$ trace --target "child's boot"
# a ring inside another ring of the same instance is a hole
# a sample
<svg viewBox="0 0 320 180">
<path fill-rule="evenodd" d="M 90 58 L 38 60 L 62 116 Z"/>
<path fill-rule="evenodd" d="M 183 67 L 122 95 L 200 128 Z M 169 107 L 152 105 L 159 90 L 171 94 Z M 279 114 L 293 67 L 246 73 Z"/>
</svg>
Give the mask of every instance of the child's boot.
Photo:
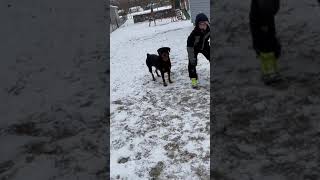
<svg viewBox="0 0 320 180">
<path fill-rule="evenodd" d="M 273 56 L 270 61 L 271 61 L 272 69 L 273 70 L 271 75 L 271 79 L 274 81 L 278 81 L 281 80 L 281 76 L 279 72 L 278 65 L 278 60 L 273 54 Z"/>
<path fill-rule="evenodd" d="M 260 53 L 259 58 L 261 63 L 262 79 L 264 83 L 268 84 L 271 78 L 270 79 L 270 75 L 271 69 L 270 62 L 267 57 L 268 57 L 268 53 Z"/>
<path fill-rule="evenodd" d="M 198 88 L 198 82 L 196 78 L 191 78 L 192 89 L 193 88 Z"/>
<path fill-rule="evenodd" d="M 269 84 L 273 82 L 277 81 L 281 79 L 278 69 L 277 58 L 276 58 L 274 53 L 273 52 L 269 52 L 267 53 L 260 53 L 261 66 L 262 72 L 262 78 L 265 84 Z"/>
</svg>

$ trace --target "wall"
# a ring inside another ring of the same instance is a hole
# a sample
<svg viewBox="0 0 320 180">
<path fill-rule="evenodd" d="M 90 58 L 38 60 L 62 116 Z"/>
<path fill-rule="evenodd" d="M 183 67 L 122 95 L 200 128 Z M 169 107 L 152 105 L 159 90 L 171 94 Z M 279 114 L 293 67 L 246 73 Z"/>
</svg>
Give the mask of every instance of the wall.
<svg viewBox="0 0 320 180">
<path fill-rule="evenodd" d="M 191 20 L 193 24 L 195 22 L 195 18 L 197 14 L 201 12 L 205 13 L 208 17 L 210 20 L 210 1 L 208 0 L 189 0 L 190 10 L 191 16 Z"/>
</svg>

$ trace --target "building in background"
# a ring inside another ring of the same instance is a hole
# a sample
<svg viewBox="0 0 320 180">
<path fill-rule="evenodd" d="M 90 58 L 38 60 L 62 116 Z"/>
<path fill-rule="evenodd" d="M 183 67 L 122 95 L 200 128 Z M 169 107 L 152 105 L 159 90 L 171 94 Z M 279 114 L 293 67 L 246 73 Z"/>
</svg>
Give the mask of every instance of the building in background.
<svg viewBox="0 0 320 180">
<path fill-rule="evenodd" d="M 118 12 L 118 8 L 119 7 L 115 6 L 110 5 L 110 30 L 111 32 L 120 26 L 120 18 Z"/>
<path fill-rule="evenodd" d="M 191 22 L 194 23 L 195 23 L 195 19 L 197 14 L 202 13 L 206 14 L 209 19 L 210 19 L 210 1 L 208 0 L 189 0 L 189 12 L 191 16 Z"/>
</svg>

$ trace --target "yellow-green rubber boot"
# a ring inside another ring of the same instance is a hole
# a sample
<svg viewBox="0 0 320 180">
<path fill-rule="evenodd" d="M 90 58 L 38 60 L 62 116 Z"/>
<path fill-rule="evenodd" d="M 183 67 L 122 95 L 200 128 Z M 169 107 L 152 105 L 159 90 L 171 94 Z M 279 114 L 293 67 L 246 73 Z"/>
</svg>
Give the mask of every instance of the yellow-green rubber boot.
<svg viewBox="0 0 320 180">
<path fill-rule="evenodd" d="M 278 66 L 278 62 L 277 58 L 273 58 L 272 60 L 272 64 L 273 72 L 275 72 L 271 74 L 271 78 L 273 82 L 283 81 L 281 80 L 283 80 L 279 72 Z"/>
<path fill-rule="evenodd" d="M 198 86 L 198 82 L 196 78 L 191 78 L 192 89 L 193 88 L 197 88 Z"/>
<path fill-rule="evenodd" d="M 261 63 L 261 67 L 262 75 L 264 76 L 268 74 L 269 73 L 268 64 L 267 66 L 267 61 L 262 54 L 261 56 L 260 54 L 259 58 Z"/>
<path fill-rule="evenodd" d="M 263 79 L 264 83 L 269 84 L 271 81 L 272 80 L 271 75 L 272 75 L 274 70 L 273 69 L 273 60 L 274 54 L 272 52 L 262 53 L 264 52 L 260 53 L 259 58 L 261 62 L 262 77 L 262 81 Z"/>
<path fill-rule="evenodd" d="M 274 53 L 273 52 L 269 52 L 265 53 L 261 53 L 260 55 L 260 59 L 262 60 L 263 67 L 265 69 L 263 70 L 265 75 L 266 74 L 272 74 L 276 72 L 277 66 L 277 60 Z"/>
<path fill-rule="evenodd" d="M 262 77 L 265 83 L 268 83 L 280 80 L 280 76 L 278 70 L 277 58 L 276 58 L 274 53 L 273 52 L 270 52 L 266 53 L 261 53 L 260 56 L 261 61 L 262 65 L 263 77 Z"/>
</svg>

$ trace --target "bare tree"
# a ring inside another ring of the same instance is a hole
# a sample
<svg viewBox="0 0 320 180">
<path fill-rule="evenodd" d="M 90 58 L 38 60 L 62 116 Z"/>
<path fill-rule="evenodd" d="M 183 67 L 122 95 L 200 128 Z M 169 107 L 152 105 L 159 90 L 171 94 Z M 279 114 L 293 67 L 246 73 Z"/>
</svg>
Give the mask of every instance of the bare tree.
<svg viewBox="0 0 320 180">
<path fill-rule="evenodd" d="M 141 3 L 143 7 L 145 7 L 152 2 L 149 0 L 142 0 Z"/>
<path fill-rule="evenodd" d="M 110 0 L 110 5 L 118 6 L 118 8 L 120 4 L 119 0 Z"/>
<path fill-rule="evenodd" d="M 127 13 L 129 9 L 129 0 L 119 0 L 119 8 L 125 10 Z"/>
</svg>

